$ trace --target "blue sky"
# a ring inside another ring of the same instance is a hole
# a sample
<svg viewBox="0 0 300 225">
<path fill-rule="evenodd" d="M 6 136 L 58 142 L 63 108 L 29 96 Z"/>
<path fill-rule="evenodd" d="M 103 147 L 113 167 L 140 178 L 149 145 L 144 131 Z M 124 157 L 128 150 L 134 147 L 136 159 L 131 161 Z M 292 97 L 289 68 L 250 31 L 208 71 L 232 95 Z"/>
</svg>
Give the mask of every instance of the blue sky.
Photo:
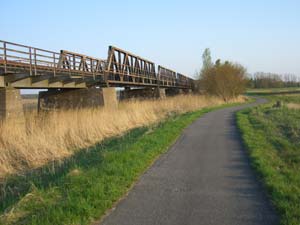
<svg viewBox="0 0 300 225">
<path fill-rule="evenodd" d="M 219 58 L 241 63 L 252 73 L 258 71 L 281 73 L 292 73 L 300 76 L 300 1 L 286 0 L 260 0 L 244 1 L 240 0 L 212 1 L 207 0 L 163 1 L 156 0 L 148 1 L 125 0 L 121 1 L 98 1 L 94 0 L 76 1 L 67 1 L 1 0 L 0 39 L 57 51 L 64 49 L 106 59 L 108 45 L 114 45 L 137 54 L 167 67 L 191 76 L 201 67 L 201 56 L 204 49 L 210 47 L 213 59 Z"/>
</svg>

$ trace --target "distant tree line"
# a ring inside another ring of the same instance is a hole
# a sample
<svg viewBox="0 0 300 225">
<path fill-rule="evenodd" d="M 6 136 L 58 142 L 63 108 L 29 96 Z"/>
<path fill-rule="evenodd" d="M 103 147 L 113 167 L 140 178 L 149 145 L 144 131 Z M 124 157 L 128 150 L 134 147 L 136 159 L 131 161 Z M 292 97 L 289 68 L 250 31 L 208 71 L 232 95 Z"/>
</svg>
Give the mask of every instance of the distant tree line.
<svg viewBox="0 0 300 225">
<path fill-rule="evenodd" d="M 252 75 L 249 75 L 249 78 L 248 87 L 253 88 L 273 88 L 292 87 L 300 87 L 300 78 L 295 75 L 289 74 L 281 75 L 272 73 L 258 72 Z"/>
</svg>

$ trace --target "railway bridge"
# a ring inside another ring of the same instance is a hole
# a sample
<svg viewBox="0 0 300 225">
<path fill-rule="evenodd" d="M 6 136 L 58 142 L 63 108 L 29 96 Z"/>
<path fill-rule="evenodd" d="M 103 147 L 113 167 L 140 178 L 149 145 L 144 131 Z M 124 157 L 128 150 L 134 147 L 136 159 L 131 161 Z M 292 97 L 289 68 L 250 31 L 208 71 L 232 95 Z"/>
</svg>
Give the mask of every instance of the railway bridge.
<svg viewBox="0 0 300 225">
<path fill-rule="evenodd" d="M 0 118 L 6 118 L 21 111 L 21 98 L 19 89 L 48 89 L 39 93 L 39 107 L 49 108 L 99 106 L 103 105 L 108 106 L 114 106 L 116 103 L 116 87 L 122 87 L 125 89 L 122 93 L 122 97 L 136 97 L 141 95 L 151 97 L 163 97 L 167 94 L 173 94 L 192 91 L 193 79 L 160 65 L 156 67 L 155 63 L 129 52 L 113 46 L 109 46 L 107 59 L 102 59 L 64 50 L 57 52 L 0 40 Z"/>
</svg>

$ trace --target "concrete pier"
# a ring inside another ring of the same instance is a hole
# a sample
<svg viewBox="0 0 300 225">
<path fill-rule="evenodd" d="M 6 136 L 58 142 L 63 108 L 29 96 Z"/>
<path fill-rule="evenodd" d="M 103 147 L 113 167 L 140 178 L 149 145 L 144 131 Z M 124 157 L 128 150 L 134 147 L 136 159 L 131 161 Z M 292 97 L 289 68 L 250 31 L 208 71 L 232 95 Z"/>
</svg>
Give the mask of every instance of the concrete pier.
<svg viewBox="0 0 300 225">
<path fill-rule="evenodd" d="M 121 100 L 128 99 L 133 99 L 131 98 L 139 99 L 143 99 L 160 98 L 164 98 L 166 97 L 166 93 L 164 88 L 145 88 L 131 89 L 128 87 L 126 87 L 125 90 L 121 91 L 120 98 Z"/>
<path fill-rule="evenodd" d="M 156 88 L 156 97 L 159 98 L 163 98 L 161 99 L 166 98 L 166 89 L 164 88 Z"/>
<path fill-rule="evenodd" d="M 13 120 L 17 122 L 25 122 L 22 100 L 20 92 L 20 90 L 12 88 L 0 88 L 0 121 L 5 119 L 9 119 Z"/>
<path fill-rule="evenodd" d="M 117 108 L 118 104 L 116 89 L 114 87 L 111 87 L 107 88 L 103 88 L 102 91 L 103 103 L 105 107 L 110 108 Z"/>
<path fill-rule="evenodd" d="M 72 89 L 56 90 L 52 90 L 41 92 L 39 94 L 38 106 L 39 110 L 65 109 L 91 108 L 92 107 L 101 107 L 103 106 L 111 108 L 117 108 L 117 98 L 115 88 L 98 88 L 92 87 L 94 88 L 80 89 Z"/>
</svg>

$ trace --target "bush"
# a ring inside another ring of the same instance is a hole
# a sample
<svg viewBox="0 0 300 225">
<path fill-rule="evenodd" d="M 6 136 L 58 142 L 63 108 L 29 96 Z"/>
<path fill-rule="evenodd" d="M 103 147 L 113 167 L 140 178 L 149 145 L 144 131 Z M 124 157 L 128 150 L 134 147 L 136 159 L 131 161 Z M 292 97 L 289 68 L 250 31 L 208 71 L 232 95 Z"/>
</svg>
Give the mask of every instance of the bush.
<svg viewBox="0 0 300 225">
<path fill-rule="evenodd" d="M 201 71 L 201 80 L 200 78 L 201 87 L 206 93 L 220 97 L 225 101 L 229 100 L 236 97 L 244 92 L 247 84 L 248 80 L 246 76 L 246 70 L 243 66 L 229 62 L 221 63 L 220 60 L 217 60 L 216 64 L 206 68 Z"/>
</svg>

